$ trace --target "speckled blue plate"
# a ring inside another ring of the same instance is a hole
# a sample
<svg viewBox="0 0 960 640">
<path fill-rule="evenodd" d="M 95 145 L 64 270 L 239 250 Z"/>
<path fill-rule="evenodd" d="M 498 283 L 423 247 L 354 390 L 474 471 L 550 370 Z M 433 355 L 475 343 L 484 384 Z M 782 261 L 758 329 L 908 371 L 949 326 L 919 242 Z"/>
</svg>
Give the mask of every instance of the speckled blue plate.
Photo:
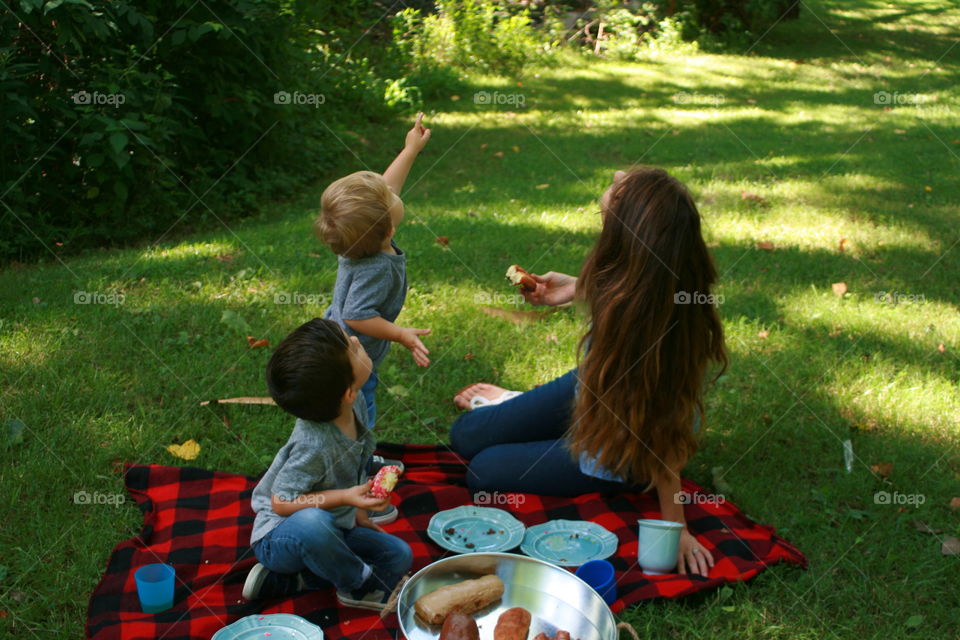
<svg viewBox="0 0 960 640">
<path fill-rule="evenodd" d="M 427 531 L 428 536 L 443 548 L 459 553 L 488 552 L 508 551 L 517 547 L 524 537 L 524 525 L 507 512 L 497 508 L 470 506 L 462 506 L 452 509 L 439 512 L 431 518 Z"/>
<path fill-rule="evenodd" d="M 243 618 L 221 629 L 215 633 L 211 640 L 323 640 L 324 636 L 321 628 L 301 617 L 291 614 L 278 614 L 252 615 Z"/>
<path fill-rule="evenodd" d="M 577 567 L 591 560 L 605 559 L 616 553 L 619 543 L 617 536 L 600 525 L 587 521 L 553 520 L 543 524 L 534 526 L 527 529 L 522 540 L 521 549 L 526 555 L 565 567 Z"/>
</svg>

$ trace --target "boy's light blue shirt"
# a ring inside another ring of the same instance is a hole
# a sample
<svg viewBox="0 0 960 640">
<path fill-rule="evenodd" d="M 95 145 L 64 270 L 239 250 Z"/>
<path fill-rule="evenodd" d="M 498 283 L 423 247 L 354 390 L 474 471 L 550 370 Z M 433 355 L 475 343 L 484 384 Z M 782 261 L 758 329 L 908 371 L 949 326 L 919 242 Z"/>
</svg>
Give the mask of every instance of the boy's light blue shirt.
<svg viewBox="0 0 960 640">
<path fill-rule="evenodd" d="M 350 440 L 333 422 L 316 422 L 298 419 L 287 442 L 276 455 L 271 465 L 252 492 L 251 505 L 256 515 L 251 536 L 251 545 L 259 540 L 282 522 L 285 518 L 273 512 L 271 496 L 275 494 L 284 500 L 291 501 L 306 493 L 334 489 L 345 489 L 367 482 L 366 465 L 375 448 L 375 438 L 367 426 L 367 408 L 363 395 L 358 393 L 353 406 L 357 424 L 357 440 Z M 355 527 L 355 507 L 344 505 L 328 510 L 335 516 L 335 525 L 346 530 Z"/>
<path fill-rule="evenodd" d="M 381 317 L 393 323 L 402 309 L 407 291 L 406 256 L 392 240 L 391 244 L 397 255 L 382 252 L 370 257 L 355 259 L 339 256 L 337 274 L 332 302 L 324 317 L 338 323 L 349 335 L 358 337 L 376 367 L 386 355 L 390 346 L 390 341 L 371 337 L 354 331 L 346 324 L 345 320 L 364 320 L 376 317 Z"/>
</svg>

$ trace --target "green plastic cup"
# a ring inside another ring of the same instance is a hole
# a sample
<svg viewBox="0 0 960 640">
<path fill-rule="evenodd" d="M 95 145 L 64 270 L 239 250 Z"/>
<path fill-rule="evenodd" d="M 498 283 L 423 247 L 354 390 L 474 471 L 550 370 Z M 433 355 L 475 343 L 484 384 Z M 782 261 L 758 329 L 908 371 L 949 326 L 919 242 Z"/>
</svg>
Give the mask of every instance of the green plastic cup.
<svg viewBox="0 0 960 640">
<path fill-rule="evenodd" d="M 639 519 L 638 524 L 638 562 L 643 572 L 649 574 L 660 575 L 672 572 L 676 568 L 679 540 L 683 525 L 677 522 L 653 519 Z"/>
</svg>

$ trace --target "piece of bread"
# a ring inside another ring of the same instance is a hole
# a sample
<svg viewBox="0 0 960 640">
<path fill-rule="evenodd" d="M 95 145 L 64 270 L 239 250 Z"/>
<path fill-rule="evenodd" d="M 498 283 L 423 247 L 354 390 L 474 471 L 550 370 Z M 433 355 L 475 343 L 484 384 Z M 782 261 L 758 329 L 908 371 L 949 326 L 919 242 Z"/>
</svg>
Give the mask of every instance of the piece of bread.
<svg viewBox="0 0 960 640">
<path fill-rule="evenodd" d="M 531 622 L 531 613 L 522 607 L 515 607 L 505 611 L 500 615 L 495 627 L 493 636 L 494 640 L 526 640 Z"/>
<path fill-rule="evenodd" d="M 537 281 L 530 273 L 518 265 L 511 265 L 506 272 L 506 278 L 513 284 L 520 287 L 521 291 L 526 292 L 532 292 L 536 290 L 537 286 Z"/>
<path fill-rule="evenodd" d="M 418 598 L 414 604 L 416 615 L 427 624 L 436 625 L 442 624 L 448 615 L 455 610 L 468 615 L 480 610 L 501 598 L 504 591 L 504 584 L 500 578 L 491 574 L 478 579 L 468 580 L 458 583 L 441 587 Z"/>
</svg>

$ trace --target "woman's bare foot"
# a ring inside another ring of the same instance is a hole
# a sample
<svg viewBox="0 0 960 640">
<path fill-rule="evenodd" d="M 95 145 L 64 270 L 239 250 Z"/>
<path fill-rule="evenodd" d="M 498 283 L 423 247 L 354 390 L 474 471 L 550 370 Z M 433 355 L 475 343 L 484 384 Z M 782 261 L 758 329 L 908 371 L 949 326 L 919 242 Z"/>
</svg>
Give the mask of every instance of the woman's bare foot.
<svg viewBox="0 0 960 640">
<path fill-rule="evenodd" d="M 474 383 L 464 388 L 454 396 L 454 403 L 458 408 L 466 410 L 470 408 L 470 401 L 476 396 L 481 396 L 488 400 L 494 400 L 500 397 L 507 389 L 486 383 Z"/>
</svg>

